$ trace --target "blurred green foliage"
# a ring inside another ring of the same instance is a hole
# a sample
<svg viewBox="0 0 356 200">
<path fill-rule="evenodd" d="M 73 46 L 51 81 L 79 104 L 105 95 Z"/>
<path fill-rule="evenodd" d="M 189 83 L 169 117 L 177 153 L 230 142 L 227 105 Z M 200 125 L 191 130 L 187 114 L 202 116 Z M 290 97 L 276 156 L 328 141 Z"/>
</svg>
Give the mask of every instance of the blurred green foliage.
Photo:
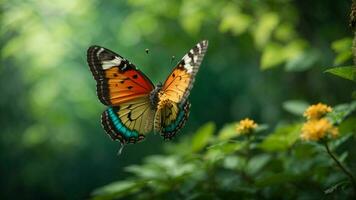
<svg viewBox="0 0 356 200">
<path fill-rule="evenodd" d="M 271 133 L 265 129 L 259 129 L 250 137 L 242 136 L 238 137 L 234 129 L 228 129 L 235 137 L 221 140 L 221 134 L 227 135 L 226 127 L 215 136 L 212 134 L 214 123 L 208 122 L 198 129 L 194 135 L 185 136 L 179 144 L 166 144 L 166 154 L 146 157 L 144 163 L 140 165 L 132 165 L 125 168 L 126 171 L 132 174 L 128 179 L 111 183 L 94 191 L 92 199 L 101 200 L 124 198 L 143 199 L 222 199 L 227 198 L 254 199 L 319 199 L 323 198 L 330 199 L 348 199 L 352 197 L 352 186 L 343 173 L 335 169 L 330 159 L 320 144 L 309 142 L 302 142 L 298 139 L 300 134 L 301 124 L 290 123 L 279 127 Z M 340 160 L 351 165 L 355 172 L 355 156 L 347 153 L 356 150 L 354 146 L 356 127 L 355 123 L 356 115 L 350 116 L 350 114 L 356 111 L 356 101 L 350 104 L 337 106 L 330 115 L 332 123 L 339 122 L 341 136 L 332 142 L 333 149 L 339 149 L 341 154 Z M 197 146 L 201 148 L 193 148 Z"/>
<path fill-rule="evenodd" d="M 186 199 L 227 197 L 256 198 L 280 198 L 289 190 L 287 198 L 294 199 L 346 197 L 351 191 L 345 177 L 332 163 L 318 145 L 299 142 L 298 136 L 303 110 L 307 105 L 321 101 L 330 105 L 341 105 L 331 118 L 340 126 L 341 137 L 333 143 L 333 147 L 352 171 L 356 171 L 355 155 L 347 152 L 354 152 L 355 130 L 354 104 L 341 104 L 353 101 L 354 82 L 341 79 L 331 74 L 355 81 L 355 75 L 351 57 L 352 34 L 347 27 L 349 2 L 328 0 L 305 1 L 287 0 L 216 1 L 210 0 L 176 0 L 170 1 L 148 0 L 111 1 L 88 0 L 57 1 L 41 0 L 1 0 L 0 5 L 0 52 L 1 115 L 0 156 L 0 199 L 81 199 L 90 197 L 93 189 L 109 184 L 93 192 L 94 198 L 109 199 L 121 197 L 144 198 L 182 198 Z M 134 63 L 155 82 L 163 82 L 172 68 L 171 57 L 179 58 L 197 42 L 208 38 L 210 46 L 190 97 L 192 105 L 190 118 L 186 126 L 175 139 L 162 147 L 163 141 L 156 135 L 151 135 L 142 143 L 126 147 L 121 157 L 115 157 L 118 146 L 107 137 L 100 125 L 100 114 L 104 109 L 95 96 L 95 83 L 86 64 L 86 49 L 93 44 L 101 45 L 116 51 Z M 249 145 L 246 140 L 235 136 L 235 121 L 248 116 L 264 125 Z M 246 153 L 246 145 L 251 147 L 248 157 Z M 144 52 L 146 48 L 150 49 L 149 55 Z"/>
</svg>

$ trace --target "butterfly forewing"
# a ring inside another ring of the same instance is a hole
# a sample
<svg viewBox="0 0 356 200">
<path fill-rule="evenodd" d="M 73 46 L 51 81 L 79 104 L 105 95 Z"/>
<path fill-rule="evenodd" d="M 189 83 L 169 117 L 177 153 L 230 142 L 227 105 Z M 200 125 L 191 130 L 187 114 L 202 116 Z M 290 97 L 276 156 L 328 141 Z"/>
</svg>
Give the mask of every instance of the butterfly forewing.
<svg viewBox="0 0 356 200">
<path fill-rule="evenodd" d="M 136 98 L 148 95 L 154 87 L 152 83 L 142 72 L 137 69 L 135 65 L 119 55 L 105 48 L 97 46 L 92 46 L 88 49 L 87 56 L 87 60 L 92 73 L 94 77 L 97 82 L 97 94 L 101 102 L 106 105 L 118 105 L 121 103 L 129 101 Z"/>
<path fill-rule="evenodd" d="M 119 139 L 121 143 L 135 143 L 142 140 L 146 134 L 152 130 L 153 124 L 154 110 L 151 106 L 149 96 L 154 87 L 152 83 L 142 72 L 137 69 L 135 65 L 119 55 L 105 48 L 97 46 L 93 46 L 88 49 L 87 56 L 87 60 L 91 71 L 97 83 L 97 94 L 100 101 L 104 104 L 110 106 L 102 115 L 102 124 L 107 133 L 110 135 L 113 140 Z"/>
<path fill-rule="evenodd" d="M 190 104 L 187 99 L 194 82 L 195 78 L 197 72 L 208 47 L 208 41 L 204 40 L 192 48 L 182 59 L 173 70 L 163 85 L 162 90 L 160 94 L 160 99 L 155 117 L 155 124 L 154 126 L 156 131 L 160 132 L 165 139 L 169 139 L 173 137 L 184 125 L 189 115 Z"/>
<path fill-rule="evenodd" d="M 205 41 L 200 42 L 195 46 L 186 54 L 184 56 L 181 60 L 173 70 L 163 85 L 162 91 L 163 91 L 162 99 L 169 99 L 177 103 L 184 103 L 188 96 L 195 80 L 196 73 L 198 72 L 199 67 L 206 52 L 208 45 L 208 40 L 203 40 Z"/>
</svg>

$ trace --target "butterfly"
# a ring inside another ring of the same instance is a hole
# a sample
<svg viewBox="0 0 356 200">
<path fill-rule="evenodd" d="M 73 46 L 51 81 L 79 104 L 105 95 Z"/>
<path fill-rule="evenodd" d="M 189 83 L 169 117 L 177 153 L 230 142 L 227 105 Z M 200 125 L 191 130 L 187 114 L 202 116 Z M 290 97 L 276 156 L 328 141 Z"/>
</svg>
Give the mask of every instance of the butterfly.
<svg viewBox="0 0 356 200">
<path fill-rule="evenodd" d="M 204 40 L 196 44 L 177 64 L 163 84 L 159 84 L 154 86 L 150 79 L 145 75 L 132 63 L 118 54 L 108 49 L 95 45 L 88 48 L 87 55 L 87 60 L 89 67 L 96 82 L 97 95 L 100 102 L 109 107 L 101 114 L 101 123 L 107 134 L 114 140 L 119 140 L 121 144 L 126 144 L 139 142 L 143 140 L 148 133 L 153 131 L 160 134 L 164 139 L 172 139 L 184 125 L 189 115 L 191 103 L 187 100 L 191 90 L 200 65 L 208 47 L 208 41 Z"/>
</svg>

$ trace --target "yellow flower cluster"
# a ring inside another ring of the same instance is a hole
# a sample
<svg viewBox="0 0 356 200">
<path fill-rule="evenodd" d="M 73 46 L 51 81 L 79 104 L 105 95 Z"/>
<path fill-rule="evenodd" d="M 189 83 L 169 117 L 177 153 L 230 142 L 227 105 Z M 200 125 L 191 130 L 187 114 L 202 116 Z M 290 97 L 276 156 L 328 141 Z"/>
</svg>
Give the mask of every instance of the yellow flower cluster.
<svg viewBox="0 0 356 200">
<path fill-rule="evenodd" d="M 339 133 L 338 128 L 333 126 L 328 119 L 324 118 L 323 117 L 328 113 L 332 111 L 331 107 L 321 103 L 318 103 L 318 104 L 308 107 L 306 111 L 305 110 L 304 115 L 307 119 L 307 122 L 305 122 L 302 128 L 301 134 L 301 138 L 304 140 L 309 141 L 318 141 L 328 136 L 330 136 L 333 138 L 337 137 Z"/>
<path fill-rule="evenodd" d="M 328 113 L 332 111 L 332 109 L 331 107 L 321 103 L 319 103 L 315 105 L 312 105 L 305 110 L 304 115 L 308 120 L 319 119 L 323 117 Z"/>
<path fill-rule="evenodd" d="M 302 130 L 301 137 L 303 140 L 310 141 L 317 141 L 323 138 L 327 135 L 329 135 L 334 138 L 338 136 L 338 129 L 331 124 L 328 119 L 323 118 L 322 119 L 316 120 L 312 120 L 308 121 L 303 125 Z"/>
<path fill-rule="evenodd" d="M 243 135 L 250 134 L 256 129 L 258 125 L 252 120 L 248 118 L 246 118 L 240 121 L 239 122 L 236 126 L 236 130 L 239 135 Z"/>
</svg>

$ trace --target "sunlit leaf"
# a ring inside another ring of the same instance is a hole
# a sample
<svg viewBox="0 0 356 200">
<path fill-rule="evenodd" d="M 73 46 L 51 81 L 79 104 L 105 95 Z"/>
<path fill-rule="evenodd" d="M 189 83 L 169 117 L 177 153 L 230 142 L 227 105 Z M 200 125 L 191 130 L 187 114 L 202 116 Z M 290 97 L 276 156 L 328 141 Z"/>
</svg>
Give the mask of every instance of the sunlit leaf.
<svg viewBox="0 0 356 200">
<path fill-rule="evenodd" d="M 336 56 L 334 61 L 334 65 L 339 65 L 344 63 L 348 60 L 352 58 L 352 49 L 351 51 L 352 45 L 352 38 L 348 37 L 347 37 L 345 38 L 344 38 L 334 41 L 331 46 L 332 46 L 332 49 L 336 52 Z"/>
<path fill-rule="evenodd" d="M 124 180 L 126 181 L 121 181 L 112 183 L 103 187 L 97 189 L 91 194 L 95 197 L 92 198 L 95 200 L 107 200 L 114 199 L 133 193 L 139 191 L 140 189 L 145 183 L 141 181 L 129 180 Z"/>
<path fill-rule="evenodd" d="M 330 73 L 332 74 L 348 80 L 351 80 L 356 82 L 356 67 L 354 66 L 344 66 L 342 67 L 334 67 L 327 70 L 324 72 Z"/>
<path fill-rule="evenodd" d="M 337 55 L 334 60 L 334 65 L 340 65 L 344 63 L 352 58 L 352 52 L 351 50 L 349 51 L 341 52 L 338 54 Z"/>
<path fill-rule="evenodd" d="M 229 123 L 231 124 L 227 124 L 223 126 L 223 128 L 219 131 L 218 135 L 218 139 L 221 140 L 227 140 L 234 137 L 237 137 L 236 126 L 237 123 Z"/>
<path fill-rule="evenodd" d="M 220 24 L 219 29 L 222 33 L 223 32 L 231 31 L 233 34 L 238 35 L 245 32 L 250 25 L 252 20 L 250 16 L 242 13 L 236 9 L 230 9 L 233 7 L 229 6 L 229 9 L 225 9 L 224 11 L 224 15 Z"/>
<path fill-rule="evenodd" d="M 126 167 L 125 170 L 134 174 L 139 177 L 141 177 L 147 179 L 153 179 L 161 177 L 164 177 L 164 174 L 162 174 L 161 170 L 158 168 L 154 166 L 148 165 L 139 166 L 137 165 L 133 165 Z M 163 159 L 162 160 L 163 162 Z"/>
<path fill-rule="evenodd" d="M 269 43 L 264 49 L 262 54 L 261 63 L 261 69 L 263 70 L 278 66 L 279 65 L 286 61 L 294 59 L 302 54 L 305 47 L 306 46 L 305 41 L 301 40 L 294 40 L 287 44 L 288 45 L 284 45 L 277 43 Z"/>
<path fill-rule="evenodd" d="M 280 25 L 276 28 L 274 36 L 279 40 L 284 41 L 288 41 L 295 37 L 296 35 L 295 31 L 292 25 L 292 24 L 287 23 L 289 24 L 282 24 Z"/>
<path fill-rule="evenodd" d="M 333 50 L 338 53 L 344 51 L 350 51 L 352 46 L 352 39 L 351 37 L 347 37 L 345 38 L 344 38 L 337 40 L 333 42 L 332 43 L 331 45 Z"/>
<path fill-rule="evenodd" d="M 260 48 L 262 47 L 266 44 L 270 37 L 273 31 L 276 27 L 278 24 L 280 20 L 278 15 L 277 14 L 272 12 L 269 12 L 262 15 L 261 15 L 256 26 L 256 30 L 254 30 L 254 34 L 256 46 Z"/>
<path fill-rule="evenodd" d="M 234 152 L 238 151 L 244 147 L 246 143 L 246 141 L 234 141 L 228 140 L 230 141 L 223 141 L 213 145 L 209 146 L 208 149 L 211 149 L 218 150 L 225 154 L 230 154 Z"/>
<path fill-rule="evenodd" d="M 268 69 L 276 66 L 283 63 L 285 61 L 284 50 L 283 46 L 281 44 L 273 43 L 269 43 L 264 49 L 262 54 L 261 63 L 261 69 Z"/>
</svg>

